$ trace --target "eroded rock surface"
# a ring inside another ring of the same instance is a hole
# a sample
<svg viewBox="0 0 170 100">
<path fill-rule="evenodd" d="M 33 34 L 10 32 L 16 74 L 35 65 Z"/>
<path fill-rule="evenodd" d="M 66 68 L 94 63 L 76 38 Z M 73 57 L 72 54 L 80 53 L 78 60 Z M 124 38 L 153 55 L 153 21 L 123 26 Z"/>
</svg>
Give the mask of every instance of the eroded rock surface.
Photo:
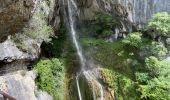
<svg viewBox="0 0 170 100">
<path fill-rule="evenodd" d="M 23 41 L 23 46 L 27 47 L 28 50 L 24 52 L 18 48 L 16 44 L 10 39 L 8 39 L 4 42 L 0 44 L 0 61 L 7 62 L 11 62 L 17 60 L 33 60 L 39 57 L 40 49 L 40 44 L 39 44 L 35 41 L 33 39 L 29 39 L 29 38 Z"/>
<path fill-rule="evenodd" d="M 103 11 L 108 12 L 113 14 L 117 13 L 120 16 L 128 17 L 128 19 L 132 22 L 139 23 L 137 24 L 142 24 L 147 23 L 147 22 L 151 17 L 154 13 L 159 12 L 165 11 L 170 12 L 170 1 L 168 0 L 76 0 L 79 6 L 80 14 L 80 18 L 84 19 L 93 18 L 92 16 L 93 16 L 95 11 Z"/>
<path fill-rule="evenodd" d="M 32 12 L 34 9 L 35 4 L 35 0 L 0 0 L 0 41 L 3 41 L 9 34 L 13 34 L 19 31 L 23 28 L 25 23 L 28 22 L 32 14 Z"/>
<path fill-rule="evenodd" d="M 75 0 L 78 6 L 79 10 L 78 12 L 77 10 L 79 16 L 78 16 L 80 20 L 89 20 L 93 19 L 96 11 L 102 11 L 107 12 L 115 16 L 115 15 L 120 17 L 128 19 L 129 21 L 133 23 L 139 27 L 146 24 L 154 13 L 158 12 L 162 12 L 165 11 L 170 13 L 170 1 L 168 0 Z"/>
<path fill-rule="evenodd" d="M 37 88 L 36 88 L 34 80 L 35 78 L 36 77 L 34 72 L 32 71 L 28 72 L 23 70 L 24 71 L 19 71 L 15 73 L 11 74 L 6 74 L 8 75 L 2 76 L 0 78 L 0 90 L 1 90 L 16 98 L 18 100 L 52 100 L 52 97 L 47 94 L 48 93 L 42 92 L 37 91 Z"/>
</svg>

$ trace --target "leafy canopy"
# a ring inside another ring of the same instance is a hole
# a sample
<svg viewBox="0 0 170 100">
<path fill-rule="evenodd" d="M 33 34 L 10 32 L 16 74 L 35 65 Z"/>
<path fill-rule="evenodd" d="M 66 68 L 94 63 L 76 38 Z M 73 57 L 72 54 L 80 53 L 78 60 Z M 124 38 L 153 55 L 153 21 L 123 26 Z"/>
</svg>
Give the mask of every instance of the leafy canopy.
<svg viewBox="0 0 170 100">
<path fill-rule="evenodd" d="M 111 35 L 112 33 L 113 35 L 113 31 L 114 27 L 119 26 L 121 25 L 119 21 L 117 19 L 110 15 L 106 13 L 101 12 L 97 12 L 95 18 L 95 20 L 91 23 L 89 28 L 92 33 L 93 31 L 94 36 L 97 37 L 107 37 Z"/>
<path fill-rule="evenodd" d="M 153 16 L 151 20 L 148 25 L 149 28 L 154 29 L 157 31 L 159 31 L 155 34 L 162 35 L 168 35 L 166 34 L 170 33 L 170 15 L 166 12 L 161 12 L 159 13 L 158 13 L 154 15 Z"/>
<path fill-rule="evenodd" d="M 133 46 L 136 47 L 140 47 L 142 43 L 142 36 L 141 38 L 142 34 L 138 32 L 135 32 L 133 33 L 128 34 L 126 38 L 125 39 L 124 38 L 122 42 L 127 45 Z"/>
</svg>

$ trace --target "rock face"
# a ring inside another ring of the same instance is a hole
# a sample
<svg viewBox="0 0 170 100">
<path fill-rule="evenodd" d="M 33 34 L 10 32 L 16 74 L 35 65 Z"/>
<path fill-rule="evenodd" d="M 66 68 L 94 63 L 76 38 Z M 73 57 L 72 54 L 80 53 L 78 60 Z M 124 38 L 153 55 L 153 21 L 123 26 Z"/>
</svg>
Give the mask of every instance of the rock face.
<svg viewBox="0 0 170 100">
<path fill-rule="evenodd" d="M 82 20 L 89 20 L 93 19 L 95 14 L 94 12 L 98 11 L 102 11 L 107 12 L 115 16 L 115 15 L 121 17 L 121 18 L 126 19 L 132 23 L 139 26 L 139 27 L 145 25 L 154 13 L 158 12 L 162 12 L 165 11 L 170 13 L 170 1 L 168 0 L 75 0 L 79 8 L 79 19 Z"/>
<path fill-rule="evenodd" d="M 10 34 L 16 33 L 16 32 L 20 31 L 23 27 L 25 23 L 29 21 L 30 17 L 32 14 L 32 12 L 34 8 L 34 0 L 0 0 L 0 39 L 1 41 L 5 39 L 3 38 L 7 36 Z"/>
<path fill-rule="evenodd" d="M 24 52 L 17 48 L 16 44 L 14 44 L 14 43 L 11 39 L 7 39 L 6 41 L 0 44 L 0 61 L 7 62 L 11 62 L 15 60 L 33 60 L 37 58 L 38 58 L 38 56 L 40 52 L 40 44 L 39 44 L 32 39 L 27 39 L 24 41 L 22 42 L 26 45 L 23 45 L 28 48 L 29 48 L 29 52 Z"/>
<path fill-rule="evenodd" d="M 145 25 L 150 19 L 152 15 L 158 12 L 162 12 L 166 11 L 166 12 L 170 13 L 170 1 L 168 0 L 113 0 L 115 4 L 119 4 L 123 6 L 126 10 L 128 14 L 128 18 L 129 20 L 137 25 Z"/>
<path fill-rule="evenodd" d="M 47 94 L 48 93 L 42 92 L 37 91 L 34 80 L 36 76 L 35 75 L 33 71 L 28 72 L 26 71 L 19 71 L 14 74 L 2 76 L 0 78 L 0 90 L 5 92 L 14 97 L 18 100 L 52 100 L 52 97 Z"/>
</svg>

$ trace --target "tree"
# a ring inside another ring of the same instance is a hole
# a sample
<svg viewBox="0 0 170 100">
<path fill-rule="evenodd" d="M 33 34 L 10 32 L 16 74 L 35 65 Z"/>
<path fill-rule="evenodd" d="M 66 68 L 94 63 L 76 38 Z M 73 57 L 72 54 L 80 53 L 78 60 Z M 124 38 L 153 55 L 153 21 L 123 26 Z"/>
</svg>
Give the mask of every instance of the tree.
<svg viewBox="0 0 170 100">
<path fill-rule="evenodd" d="M 145 65 L 148 70 L 151 77 L 157 77 L 155 76 L 159 75 L 160 62 L 159 61 L 156 57 L 152 56 L 145 59 Z"/>
<path fill-rule="evenodd" d="M 155 36 L 162 35 L 167 36 L 170 32 L 170 15 L 166 12 L 161 12 L 159 13 L 158 13 L 154 15 L 153 16 L 151 20 L 148 25 L 148 28 L 150 29 L 157 30 L 151 35 L 157 35 Z"/>
<path fill-rule="evenodd" d="M 143 42 L 143 46 L 141 48 L 141 53 L 144 57 L 155 56 L 155 57 L 160 59 L 164 59 L 168 53 L 168 51 L 166 47 L 165 47 L 163 43 L 161 43 L 153 41 L 150 41 L 146 43 Z"/>
<path fill-rule="evenodd" d="M 169 75 L 170 69 L 170 62 L 166 61 L 167 60 L 160 61 L 155 57 L 152 56 L 148 58 L 147 57 L 145 61 L 146 69 L 148 69 L 148 73 L 151 75 L 152 72 L 152 76 L 147 80 L 147 84 L 141 84 L 143 85 L 139 84 L 138 86 L 139 86 L 138 90 L 141 94 L 141 98 L 143 99 L 154 100 L 169 100 L 170 98 L 170 94 L 169 96 L 170 90 L 170 73 Z"/>
<path fill-rule="evenodd" d="M 106 13 L 101 12 L 97 12 L 96 14 L 96 18 L 95 19 L 90 26 L 91 31 L 94 33 L 95 37 L 106 37 L 110 36 L 113 32 L 114 27 L 119 26 L 120 28 L 121 24 L 117 19 L 110 15 Z"/>
<path fill-rule="evenodd" d="M 124 44 L 136 47 L 140 47 L 142 43 L 142 36 L 141 38 L 142 34 L 138 32 L 136 32 L 128 34 L 126 38 L 122 41 Z"/>
</svg>

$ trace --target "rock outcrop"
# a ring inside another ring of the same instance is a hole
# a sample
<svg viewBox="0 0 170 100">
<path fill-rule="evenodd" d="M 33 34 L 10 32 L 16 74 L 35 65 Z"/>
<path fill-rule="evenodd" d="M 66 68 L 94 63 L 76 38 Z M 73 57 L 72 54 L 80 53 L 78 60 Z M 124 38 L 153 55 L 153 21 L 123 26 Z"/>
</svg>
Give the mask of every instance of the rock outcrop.
<svg viewBox="0 0 170 100">
<path fill-rule="evenodd" d="M 0 0 L 0 41 L 3 41 L 9 34 L 13 34 L 21 30 L 24 26 L 24 24 L 26 24 L 29 20 L 31 16 L 34 9 L 35 4 L 35 0 Z"/>
<path fill-rule="evenodd" d="M 46 93 L 41 91 L 37 91 L 37 88 L 36 88 L 34 80 L 35 78 L 36 77 L 34 72 L 32 71 L 29 72 L 25 71 L 20 71 L 12 74 L 8 74 L 4 76 L 1 76 L 0 79 L 0 90 L 5 92 L 14 97 L 18 100 L 52 100 L 52 97 L 50 96 Z"/>
<path fill-rule="evenodd" d="M 23 45 L 29 49 L 29 52 L 25 52 L 21 51 L 11 39 L 7 39 L 6 41 L 0 44 L 0 61 L 7 62 L 11 62 L 17 60 L 33 60 L 39 57 L 40 51 L 40 44 L 38 44 L 35 40 L 31 39 L 27 39 L 23 41 Z"/>
</svg>

